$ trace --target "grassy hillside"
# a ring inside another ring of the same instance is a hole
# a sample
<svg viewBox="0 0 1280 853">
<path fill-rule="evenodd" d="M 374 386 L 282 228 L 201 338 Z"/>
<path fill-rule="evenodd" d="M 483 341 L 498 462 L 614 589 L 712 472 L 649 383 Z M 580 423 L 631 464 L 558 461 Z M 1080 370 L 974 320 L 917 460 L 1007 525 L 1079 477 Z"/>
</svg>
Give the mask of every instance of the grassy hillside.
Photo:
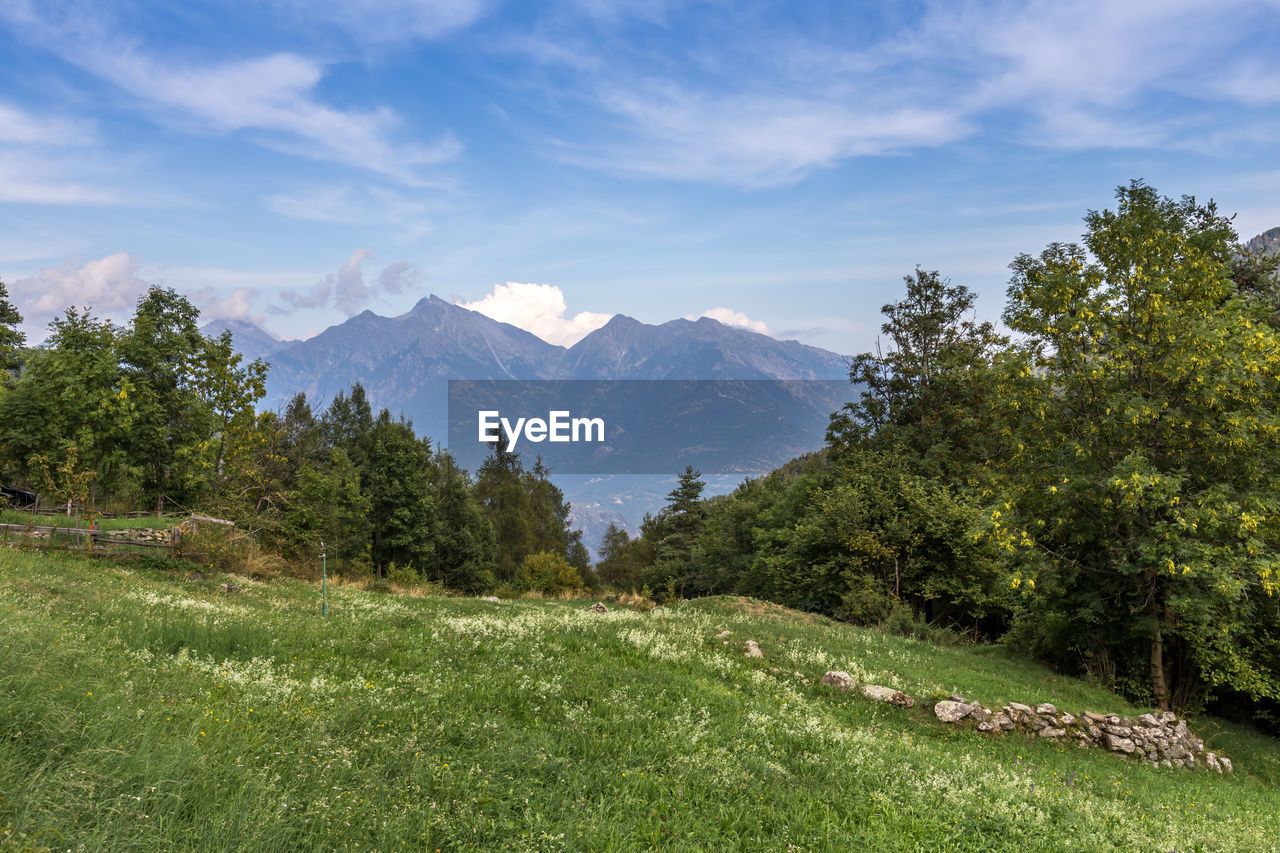
<svg viewBox="0 0 1280 853">
<path fill-rule="evenodd" d="M 1280 744 L 1212 723 L 1200 733 L 1240 768 L 1234 776 L 1143 767 L 1093 751 L 1017 737 L 995 739 L 937 724 L 925 706 L 907 712 L 827 690 L 816 682 L 830 668 L 922 696 L 952 690 L 989 702 L 1050 701 L 1068 709 L 1136 711 L 1105 692 L 1065 679 L 994 648 L 942 649 L 736 599 L 707 599 L 649 613 L 614 608 L 604 614 L 586 613 L 584 603 L 393 597 L 345 588 L 331 589 L 331 617 L 320 618 L 317 586 L 286 580 L 266 584 L 235 578 L 243 593 L 221 593 L 222 576 L 192 583 L 171 572 L 118 566 L 73 555 L 0 552 L 0 850 L 36 845 L 75 850 L 636 850 L 1271 850 L 1280 848 Z M 741 642 L 758 640 L 765 659 L 744 658 Z M 732 629 L 729 646 L 714 636 Z"/>
</svg>

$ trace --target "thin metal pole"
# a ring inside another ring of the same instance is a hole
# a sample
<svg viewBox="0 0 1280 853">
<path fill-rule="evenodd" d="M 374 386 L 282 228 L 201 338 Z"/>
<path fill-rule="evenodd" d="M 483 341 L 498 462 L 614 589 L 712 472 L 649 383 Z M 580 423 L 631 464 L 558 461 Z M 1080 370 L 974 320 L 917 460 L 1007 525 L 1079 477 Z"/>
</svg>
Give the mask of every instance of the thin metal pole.
<svg viewBox="0 0 1280 853">
<path fill-rule="evenodd" d="M 327 561 L 325 545 L 322 539 L 321 543 L 322 555 L 322 616 L 327 617 L 328 613 L 327 596 Z"/>
</svg>

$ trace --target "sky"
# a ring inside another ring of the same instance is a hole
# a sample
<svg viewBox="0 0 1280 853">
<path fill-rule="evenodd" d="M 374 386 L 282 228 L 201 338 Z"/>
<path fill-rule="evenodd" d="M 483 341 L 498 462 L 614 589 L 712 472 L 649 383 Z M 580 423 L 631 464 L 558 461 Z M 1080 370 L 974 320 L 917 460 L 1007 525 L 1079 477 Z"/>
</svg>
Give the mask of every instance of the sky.
<svg viewBox="0 0 1280 853">
<path fill-rule="evenodd" d="M 212 318 L 250 320 L 283 338 L 305 338 L 364 310 L 394 316 L 432 293 L 568 346 L 618 312 L 652 323 L 699 315 L 848 354 L 873 348 L 884 305 L 902 294 L 902 278 L 920 265 L 976 290 L 980 316 L 998 320 L 1013 258 L 1081 235 L 1085 212 L 1112 206 L 1116 186 L 1141 178 L 1166 195 L 1214 198 L 1245 240 L 1280 222 L 1280 0 L 942 3 L 412 0 L 228 0 L 220 3 L 0 1 L 6 60 L 0 68 L 0 272 L 34 342 L 68 305 L 123 322 L 148 284 L 177 288 Z"/>
</svg>

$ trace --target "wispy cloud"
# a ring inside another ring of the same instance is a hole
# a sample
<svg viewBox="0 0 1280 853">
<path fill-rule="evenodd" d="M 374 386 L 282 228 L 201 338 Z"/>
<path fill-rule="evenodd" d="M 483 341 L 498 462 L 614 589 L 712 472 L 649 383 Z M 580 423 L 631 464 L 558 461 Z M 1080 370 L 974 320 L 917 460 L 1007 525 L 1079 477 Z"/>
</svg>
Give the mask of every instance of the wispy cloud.
<svg viewBox="0 0 1280 853">
<path fill-rule="evenodd" d="M 23 109 L 10 103 L 0 102 L 0 143 L 38 144 L 45 146 L 72 146 L 92 144 L 97 140 L 97 133 L 93 123 L 83 119 L 38 115 Z"/>
<path fill-rule="evenodd" d="M 272 0 L 271 5 L 301 21 L 329 25 L 358 40 L 376 44 L 437 39 L 465 28 L 477 21 L 491 4 L 485 0 L 330 0 L 320 3 L 303 0 Z"/>
<path fill-rule="evenodd" d="M 14 151 L 4 151 L 0 161 L 0 202 L 12 202 L 45 205 L 87 205 L 114 204 L 119 200 L 112 190 L 86 182 L 76 177 L 77 166 L 54 157 L 33 155 Z"/>
<path fill-rule="evenodd" d="M 283 291 L 280 296 L 285 304 L 271 307 L 269 311 L 275 314 L 285 314 L 293 310 L 320 309 L 335 307 L 349 317 L 363 310 L 374 299 L 380 296 L 401 294 L 408 288 L 419 287 L 427 277 L 419 267 L 406 261 L 402 261 L 386 266 L 373 281 L 365 281 L 363 266 L 374 254 L 374 249 L 360 248 L 354 251 L 335 273 L 330 273 L 308 288 Z"/>
<path fill-rule="evenodd" d="M 325 63 L 286 51 L 248 59 L 207 63 L 151 54 L 134 38 L 121 34 L 109 18 L 81 9 L 59 18 L 20 0 L 0 9 L 0 15 L 64 59 L 110 82 L 153 109 L 157 121 L 185 121 L 191 129 L 212 134 L 241 133 L 258 144 L 281 151 L 376 172 L 407 184 L 422 183 L 421 169 L 453 159 L 462 147 L 447 131 L 429 143 L 396 140 L 403 119 L 389 108 L 341 109 L 324 103 L 315 91 L 325 74 Z"/>
<path fill-rule="evenodd" d="M 783 186 L 850 159 L 941 147 L 985 131 L 1031 146 L 1069 149 L 1184 148 L 1214 129 L 1213 103 L 1225 98 L 1240 104 L 1265 104 L 1280 99 L 1280 78 L 1270 57 L 1257 55 L 1257 31 L 1276 31 L 1280 3 L 1245 0 L 1138 0 L 1124 4 L 1104 0 L 930 3 L 918 15 L 897 10 L 824 12 L 823 27 L 797 23 L 754 9 L 728 20 L 717 11 L 675 3 L 635 4 L 635 9 L 619 10 L 582 0 L 592 25 L 547 27 L 534 38 L 508 45 L 526 59 L 578 80 L 577 94 L 597 110 L 598 123 L 578 123 L 552 147 L 553 155 L 574 164 L 629 174 L 757 187 Z M 691 34 L 678 54 L 648 36 L 653 24 Z M 548 100 L 548 109 L 562 110 L 560 100 Z"/>
<path fill-rule="evenodd" d="M 402 193 L 383 187 L 336 184 L 306 187 L 293 192 L 266 196 L 262 201 L 270 210 L 293 219 L 348 225 L 381 225 L 390 228 L 397 238 L 406 241 L 418 239 L 430 233 L 434 229 L 433 214 L 440 207 L 408 199 Z"/>
</svg>

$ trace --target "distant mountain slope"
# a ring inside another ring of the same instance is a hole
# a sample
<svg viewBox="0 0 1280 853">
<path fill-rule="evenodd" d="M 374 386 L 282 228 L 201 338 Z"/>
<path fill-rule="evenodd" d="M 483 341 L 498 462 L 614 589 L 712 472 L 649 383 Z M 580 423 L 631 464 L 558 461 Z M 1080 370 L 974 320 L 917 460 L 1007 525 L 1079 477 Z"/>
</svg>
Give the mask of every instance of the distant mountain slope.
<svg viewBox="0 0 1280 853">
<path fill-rule="evenodd" d="M 728 326 L 707 317 L 694 321 L 678 319 L 657 326 L 644 324 L 630 317 L 617 315 L 601 328 L 589 334 L 566 352 L 558 370 L 561 379 L 844 379 L 847 375 L 847 365 L 840 355 L 792 341 L 780 341 L 762 334 Z"/>
<path fill-rule="evenodd" d="M 1251 239 L 1245 244 L 1246 248 L 1255 251 L 1261 251 L 1267 253 L 1272 253 L 1280 251 L 1280 227 L 1276 227 L 1268 230 L 1257 236 Z"/>
<path fill-rule="evenodd" d="M 296 342 L 291 340 L 283 341 L 253 323 L 242 320 L 227 320 L 215 319 L 205 324 L 200 330 L 203 335 L 216 337 L 227 331 L 232 332 L 232 343 L 235 350 L 243 355 L 246 361 L 257 359 L 267 359 L 276 352 Z"/>
<path fill-rule="evenodd" d="M 275 409 L 301 390 L 319 406 L 357 382 L 364 384 L 372 404 L 412 418 L 421 432 L 442 437 L 444 418 L 441 406 L 449 379 L 534 379 L 551 377 L 563 350 L 525 331 L 431 296 L 418 302 L 410 311 L 395 317 L 383 317 L 367 311 L 275 354 L 268 380 L 266 405 Z"/>
<path fill-rule="evenodd" d="M 731 327 L 708 318 L 649 325 L 621 314 L 568 349 L 550 344 L 524 330 L 431 296 L 398 317 L 383 317 L 367 311 L 308 340 L 295 343 L 273 354 L 265 406 L 276 409 L 301 390 L 319 405 L 357 382 L 363 382 L 372 404 L 412 417 L 420 432 L 442 437 L 444 395 L 448 379 L 845 379 L 848 372 L 842 356 L 820 349 Z"/>
<path fill-rule="evenodd" d="M 367 311 L 308 339 L 271 353 L 265 408 L 281 410 L 296 392 L 305 392 L 319 411 L 335 394 L 361 382 L 372 405 L 412 419 L 417 432 L 443 442 L 447 434 L 447 386 L 449 379 L 643 379 L 804 379 L 847 380 L 847 364 L 841 355 L 792 341 L 780 341 L 706 318 L 649 325 L 621 314 L 568 349 L 553 345 L 521 329 L 431 296 L 400 316 L 383 317 Z M 594 477 L 559 475 L 555 478 L 573 504 L 575 521 L 586 531 L 585 541 L 594 551 L 608 522 L 632 527 L 645 513 L 658 510 L 671 486 L 665 477 L 630 476 Z M 821 445 L 827 417 L 840 403 L 815 391 L 788 404 L 796 426 L 774 445 L 778 458 L 767 460 L 772 466 Z M 709 493 L 728 490 L 742 477 L 708 477 Z M 643 411 L 618 414 L 622 422 L 644 422 Z M 644 408 L 645 400 L 635 400 L 632 407 Z"/>
</svg>

